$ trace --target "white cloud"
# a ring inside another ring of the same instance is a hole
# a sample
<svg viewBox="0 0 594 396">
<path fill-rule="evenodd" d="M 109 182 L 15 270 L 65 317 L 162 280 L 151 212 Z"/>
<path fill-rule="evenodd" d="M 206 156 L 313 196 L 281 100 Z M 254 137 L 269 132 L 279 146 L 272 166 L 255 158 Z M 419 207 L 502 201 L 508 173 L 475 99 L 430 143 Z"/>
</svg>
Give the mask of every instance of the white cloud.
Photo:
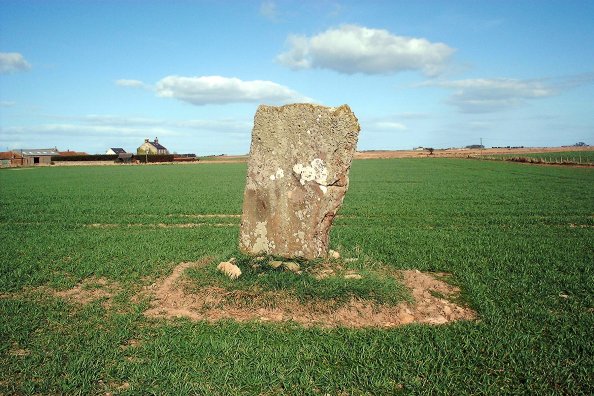
<svg viewBox="0 0 594 396">
<path fill-rule="evenodd" d="M 141 139 L 147 136 L 188 136 L 198 131 L 212 133 L 239 133 L 249 135 L 253 124 L 250 120 L 228 119 L 209 119 L 170 120 L 150 118 L 130 117 L 107 115 L 86 115 L 77 117 L 63 116 L 47 116 L 51 119 L 55 119 L 60 121 L 27 126 L 14 126 L 0 127 L 1 134 L 6 138 L 26 137 L 30 140 L 42 136 L 101 137 L 109 138 L 128 137 L 134 137 Z"/>
<path fill-rule="evenodd" d="M 369 127 L 372 129 L 380 130 L 384 130 L 403 131 L 408 129 L 407 126 L 402 123 L 390 121 L 377 121 L 370 124 Z"/>
<path fill-rule="evenodd" d="M 395 114 L 378 117 L 364 117 L 360 118 L 360 122 L 362 127 L 362 131 L 365 131 L 365 133 L 379 133 L 383 134 L 388 133 L 401 133 L 408 130 L 408 126 L 402 122 L 403 117 L 401 112 L 401 114 Z"/>
<path fill-rule="evenodd" d="M 97 137 L 116 138 L 124 136 L 135 136 L 140 138 L 146 135 L 149 136 L 177 136 L 180 134 L 167 128 L 157 128 L 126 127 L 107 125 L 91 125 L 69 124 L 40 124 L 42 125 L 24 126 L 15 126 L 5 127 L 1 129 L 3 137 L 8 138 L 14 137 L 27 138 L 32 141 L 37 137 L 49 136 L 50 137 L 64 136 L 78 138 Z"/>
<path fill-rule="evenodd" d="M 259 11 L 261 15 L 268 19 L 272 21 L 277 21 L 278 17 L 278 10 L 275 1 L 271 0 L 265 0 L 261 2 Z"/>
<path fill-rule="evenodd" d="M 119 127 L 123 126 L 127 127 L 134 126 L 157 126 L 164 125 L 163 121 L 155 119 L 140 117 L 128 117 L 109 115 L 99 115 L 92 114 L 78 117 L 65 117 L 67 119 L 85 123 L 86 124 L 101 126 L 110 126 Z M 64 118 L 62 117 L 56 117 L 59 118 Z"/>
<path fill-rule="evenodd" d="M 389 31 L 381 29 L 374 29 L 353 25 L 344 25 L 337 28 L 331 28 L 320 34 L 310 37 L 293 35 L 288 37 L 289 50 L 276 57 L 278 62 L 293 69 L 301 69 L 320 68 L 329 69 L 348 74 L 360 73 L 371 74 L 382 74 L 393 73 L 410 70 L 418 70 L 430 76 L 438 75 L 444 68 L 448 60 L 455 50 L 443 43 L 433 43 L 423 38 L 416 38 L 392 35 Z"/>
<path fill-rule="evenodd" d="M 253 126 L 253 122 L 249 119 L 244 121 L 231 119 L 221 120 L 198 120 L 176 121 L 172 123 L 173 126 L 181 128 L 189 128 L 224 133 L 234 133 L 249 134 Z"/>
<path fill-rule="evenodd" d="M 213 132 L 249 132 L 252 127 L 252 122 L 247 120 L 227 119 L 210 119 L 171 120 L 137 117 L 127 117 L 108 115 L 87 115 L 82 117 L 74 117 L 69 119 L 92 125 L 99 126 L 107 126 L 116 128 L 123 127 L 157 127 L 180 130 L 186 129 L 203 130 Z"/>
<path fill-rule="evenodd" d="M 281 22 L 300 23 L 303 19 L 314 15 L 317 17 L 336 19 L 343 11 L 343 6 L 337 1 L 333 0 L 311 1 L 292 1 L 291 7 L 287 7 L 287 1 L 267 0 L 261 0 L 259 7 L 259 14 L 270 21 L 276 23 Z"/>
<path fill-rule="evenodd" d="M 472 79 L 449 81 L 427 81 L 417 86 L 435 86 L 453 90 L 452 95 L 448 98 L 448 103 L 457 107 L 463 112 L 474 113 L 482 113 L 498 111 L 518 106 L 528 100 L 548 97 L 557 94 L 558 90 L 555 86 L 548 84 L 543 80 L 524 80 L 501 78 L 494 79 Z"/>
<path fill-rule="evenodd" d="M 15 106 L 16 102 L 10 101 L 0 101 L 0 107 L 10 107 Z"/>
<path fill-rule="evenodd" d="M 0 52 L 0 74 L 6 74 L 21 71 L 25 71 L 31 69 L 31 65 L 26 61 L 22 54 L 18 53 L 6 53 Z"/>
<path fill-rule="evenodd" d="M 146 84 L 139 80 L 129 79 L 120 79 L 115 81 L 116 85 L 123 87 L 130 88 L 147 88 Z"/>
<path fill-rule="evenodd" d="M 181 100 L 195 105 L 218 104 L 249 102 L 287 103 L 294 102 L 309 102 L 312 100 L 288 88 L 274 82 L 261 80 L 243 81 L 237 78 L 230 78 L 218 76 L 185 77 L 180 76 L 167 76 L 156 83 L 156 91 L 159 96 Z"/>
</svg>

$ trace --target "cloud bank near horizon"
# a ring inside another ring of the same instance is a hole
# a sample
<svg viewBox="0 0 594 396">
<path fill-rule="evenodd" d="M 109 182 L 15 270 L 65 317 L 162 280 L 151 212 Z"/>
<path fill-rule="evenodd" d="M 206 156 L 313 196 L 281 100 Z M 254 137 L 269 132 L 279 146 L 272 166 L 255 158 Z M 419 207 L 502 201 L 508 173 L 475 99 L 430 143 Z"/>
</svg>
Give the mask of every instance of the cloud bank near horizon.
<svg viewBox="0 0 594 396">
<path fill-rule="evenodd" d="M 594 74 L 587 73 L 582 75 L 570 76 L 554 79 L 537 79 L 525 80 L 509 78 L 484 78 L 453 80 L 430 80 L 416 85 L 416 87 L 436 87 L 443 88 L 453 91 L 445 102 L 456 107 L 463 113 L 486 113 L 502 111 L 521 106 L 530 100 L 539 99 L 555 96 L 575 87 L 588 84 L 594 82 Z"/>
</svg>

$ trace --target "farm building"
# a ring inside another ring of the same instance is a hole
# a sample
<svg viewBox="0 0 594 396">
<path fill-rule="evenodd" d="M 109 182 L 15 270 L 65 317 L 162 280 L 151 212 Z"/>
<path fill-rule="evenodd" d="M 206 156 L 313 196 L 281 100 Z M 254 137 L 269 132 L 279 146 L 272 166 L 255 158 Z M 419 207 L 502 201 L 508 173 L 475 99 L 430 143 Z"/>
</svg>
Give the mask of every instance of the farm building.
<svg viewBox="0 0 594 396">
<path fill-rule="evenodd" d="M 159 142 L 157 137 L 155 137 L 155 140 L 151 142 L 149 139 L 145 139 L 145 142 L 141 146 L 137 148 L 137 154 L 141 155 L 146 154 L 159 154 L 168 155 L 169 151 L 163 146 Z"/>
<path fill-rule="evenodd" d="M 126 151 L 122 148 L 110 148 L 106 151 L 106 155 L 113 155 L 126 154 Z"/>
<path fill-rule="evenodd" d="M 119 153 L 116 162 L 121 163 L 130 163 L 132 162 L 133 154 L 124 152 L 125 153 Z"/>
<path fill-rule="evenodd" d="M 22 166 L 33 165 L 49 165 L 51 162 L 51 156 L 59 156 L 60 154 L 56 148 L 46 148 L 44 149 L 22 149 L 12 150 L 12 152 L 23 157 L 21 163 L 22 161 Z"/>
<path fill-rule="evenodd" d="M 17 153 L 10 151 L 6 152 L 0 152 L 0 167 L 4 168 L 11 167 L 23 166 L 28 164 L 24 158 L 25 157 L 19 154 L 21 153 Z"/>
</svg>

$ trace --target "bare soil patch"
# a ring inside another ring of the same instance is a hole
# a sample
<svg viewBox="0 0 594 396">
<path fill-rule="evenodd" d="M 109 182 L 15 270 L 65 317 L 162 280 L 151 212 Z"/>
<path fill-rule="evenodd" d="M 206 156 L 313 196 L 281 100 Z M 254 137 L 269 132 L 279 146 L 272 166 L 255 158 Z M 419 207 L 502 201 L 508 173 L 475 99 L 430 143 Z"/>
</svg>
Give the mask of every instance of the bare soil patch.
<svg viewBox="0 0 594 396">
<path fill-rule="evenodd" d="M 13 342 L 11 347 L 7 353 L 11 356 L 17 356 L 21 357 L 28 356 L 31 352 L 27 349 L 22 348 L 15 342 Z"/>
<path fill-rule="evenodd" d="M 459 320 L 471 320 L 477 317 L 474 311 L 455 302 L 461 290 L 441 280 L 448 274 L 439 273 L 433 274 L 420 272 L 415 270 L 399 271 L 396 274 L 410 290 L 414 299 L 413 303 L 405 302 L 392 306 L 361 299 L 353 299 L 341 305 L 319 301 L 303 303 L 288 293 L 263 291 L 252 292 L 236 290 L 231 291 L 215 286 L 204 287 L 190 293 L 185 291 L 183 273 L 187 268 L 206 266 L 206 259 L 198 262 L 188 262 L 179 264 L 169 276 L 143 290 L 142 292 L 153 296 L 150 307 L 144 314 L 149 317 L 166 318 L 184 317 L 194 320 L 216 321 L 226 319 L 230 319 L 238 321 L 287 322 L 291 321 L 307 327 L 316 326 L 329 328 L 336 327 L 364 328 L 369 327 L 394 327 L 412 323 L 421 323 L 437 325 Z M 334 276 L 326 271 L 323 276 Z"/>
<path fill-rule="evenodd" d="M 40 292 L 41 293 L 61 298 L 76 304 L 85 305 L 99 300 L 103 300 L 101 305 L 105 308 L 111 308 L 113 297 L 117 294 L 122 291 L 121 286 L 117 283 L 109 281 L 102 277 L 90 277 L 82 281 L 72 288 L 64 290 L 57 290 L 47 286 L 43 286 L 28 288 L 24 288 L 21 292 L 5 293 L 0 293 L 0 299 L 13 299 L 25 296 L 30 296 Z"/>
<path fill-rule="evenodd" d="M 586 224 L 580 224 L 570 223 L 569 226 L 571 228 L 594 228 L 594 225 Z"/>
<path fill-rule="evenodd" d="M 113 296 L 122 290 L 119 285 L 110 282 L 104 278 L 97 278 L 93 277 L 84 280 L 80 283 L 70 289 L 58 291 L 53 289 L 43 288 L 51 294 L 78 304 L 84 305 L 99 300 L 104 299 L 101 304 L 106 308 L 111 307 Z"/>
<path fill-rule="evenodd" d="M 120 345 L 120 348 L 123 350 L 131 349 L 132 348 L 136 348 L 140 345 L 140 341 L 136 339 L 129 339 L 124 343 Z"/>
</svg>

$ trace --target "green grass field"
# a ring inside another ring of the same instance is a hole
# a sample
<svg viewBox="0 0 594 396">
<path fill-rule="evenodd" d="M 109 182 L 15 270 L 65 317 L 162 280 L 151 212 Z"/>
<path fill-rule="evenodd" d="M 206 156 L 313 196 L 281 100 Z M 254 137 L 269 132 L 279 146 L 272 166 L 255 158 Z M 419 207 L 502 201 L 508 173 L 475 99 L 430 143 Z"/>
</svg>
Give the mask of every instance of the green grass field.
<svg viewBox="0 0 594 396">
<path fill-rule="evenodd" d="M 461 287 L 463 300 L 479 313 L 479 320 L 436 326 L 414 324 L 390 329 L 319 329 L 290 324 L 220 322 L 213 324 L 180 320 L 151 319 L 143 316 L 148 301 L 132 298 L 140 288 L 170 273 L 178 263 L 209 257 L 214 262 L 238 255 L 239 218 L 246 171 L 246 164 L 203 164 L 180 166 L 72 167 L 0 170 L 0 394 L 150 394 L 261 395 L 526 394 L 590 395 L 594 388 L 594 170 L 587 168 L 528 166 L 514 163 L 431 158 L 427 159 L 364 160 L 353 162 L 350 189 L 331 233 L 331 247 L 346 257 L 365 257 L 395 269 L 451 272 L 451 281 Z M 120 285 L 109 307 L 102 300 L 79 306 L 43 291 L 47 288 L 66 290 L 94 276 Z"/>
</svg>

